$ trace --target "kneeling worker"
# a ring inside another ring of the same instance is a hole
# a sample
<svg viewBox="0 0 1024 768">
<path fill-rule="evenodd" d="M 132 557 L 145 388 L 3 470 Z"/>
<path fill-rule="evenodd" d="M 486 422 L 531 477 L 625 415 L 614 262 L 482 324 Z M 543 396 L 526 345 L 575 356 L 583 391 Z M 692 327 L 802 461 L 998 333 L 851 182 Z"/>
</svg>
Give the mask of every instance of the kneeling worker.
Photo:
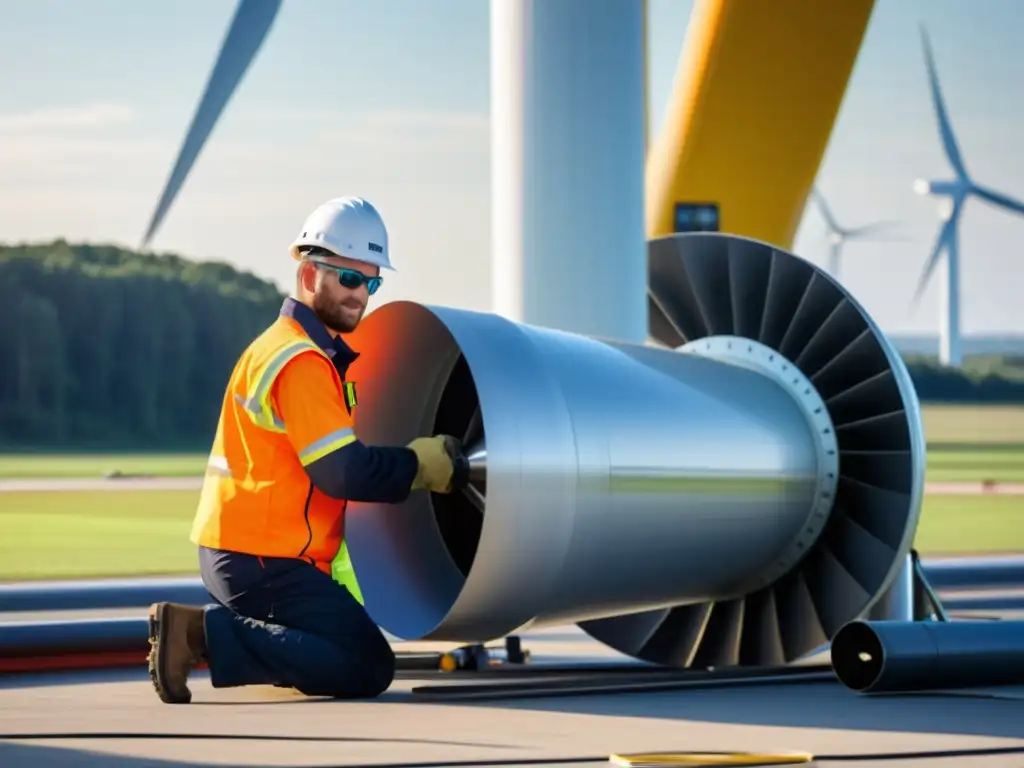
<svg viewBox="0 0 1024 768">
<path fill-rule="evenodd" d="M 373 698 L 391 686 L 396 659 L 386 638 L 346 587 L 331 578 L 331 564 L 342 547 L 346 501 L 401 502 L 417 488 L 443 493 L 452 491 L 453 459 L 460 449 L 456 439 L 442 435 L 414 439 L 408 446 L 372 447 L 359 442 L 353 428 L 354 389 L 345 372 L 357 355 L 342 338 L 359 324 L 371 295 L 381 286 L 380 268 L 391 268 L 386 227 L 375 208 L 360 198 L 336 198 L 311 213 L 290 251 L 298 262 L 295 295 L 285 301 L 279 317 L 242 353 L 228 383 L 190 540 L 198 545 L 202 580 L 217 604 L 203 608 L 159 602 L 150 607 L 150 676 L 160 698 L 167 703 L 189 703 L 188 674 L 204 660 L 215 688 L 262 684 L 293 687 L 305 694 L 349 698 Z"/>
</svg>

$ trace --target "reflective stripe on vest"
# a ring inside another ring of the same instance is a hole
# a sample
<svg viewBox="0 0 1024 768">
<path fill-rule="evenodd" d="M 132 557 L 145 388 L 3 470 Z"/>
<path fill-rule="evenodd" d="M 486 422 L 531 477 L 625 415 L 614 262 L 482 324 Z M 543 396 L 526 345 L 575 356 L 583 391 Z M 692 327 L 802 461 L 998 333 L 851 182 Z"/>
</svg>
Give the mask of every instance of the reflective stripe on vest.
<svg viewBox="0 0 1024 768">
<path fill-rule="evenodd" d="M 260 371 L 255 384 L 245 397 L 236 394 L 236 399 L 256 426 L 277 432 L 285 432 L 285 426 L 273 411 L 270 401 L 272 386 L 278 374 L 291 359 L 302 352 L 314 351 L 326 357 L 316 344 L 301 341 L 289 345 L 282 350 Z"/>
<path fill-rule="evenodd" d="M 357 436 L 352 428 L 341 428 L 308 445 L 297 454 L 303 466 L 307 466 L 322 457 L 335 450 L 355 441 Z"/>
</svg>

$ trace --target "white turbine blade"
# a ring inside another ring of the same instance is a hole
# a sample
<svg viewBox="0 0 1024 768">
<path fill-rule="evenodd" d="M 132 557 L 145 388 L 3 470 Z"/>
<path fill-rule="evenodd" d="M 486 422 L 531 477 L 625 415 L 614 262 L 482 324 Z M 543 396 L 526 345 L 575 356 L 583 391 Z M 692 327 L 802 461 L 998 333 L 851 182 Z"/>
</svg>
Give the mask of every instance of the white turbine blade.
<svg viewBox="0 0 1024 768">
<path fill-rule="evenodd" d="M 279 11 L 282 0 L 239 0 L 233 17 L 217 58 L 176 159 L 146 230 L 140 248 L 147 248 L 184 183 L 219 119 L 260 49 Z"/>
<path fill-rule="evenodd" d="M 1024 215 L 1024 203 L 989 189 L 982 187 L 975 186 L 971 189 L 977 196 L 996 206 Z"/>
<path fill-rule="evenodd" d="M 823 196 L 815 186 L 811 191 L 811 196 L 817 205 L 822 216 L 829 230 L 835 233 L 842 233 L 843 231 L 834 218 L 828 205 Z"/>
<path fill-rule="evenodd" d="M 943 248 L 949 245 L 950 238 L 955 230 L 958 211 L 957 209 L 951 217 L 945 222 L 940 230 L 933 249 L 919 280 L 912 304 L 917 305 L 931 276 L 937 264 Z"/>
<path fill-rule="evenodd" d="M 944 149 L 951 166 L 959 177 L 968 177 L 960 151 L 951 126 L 935 66 L 929 37 L 923 25 L 920 30 L 924 50 L 933 105 L 939 125 L 939 129 Z"/>
</svg>

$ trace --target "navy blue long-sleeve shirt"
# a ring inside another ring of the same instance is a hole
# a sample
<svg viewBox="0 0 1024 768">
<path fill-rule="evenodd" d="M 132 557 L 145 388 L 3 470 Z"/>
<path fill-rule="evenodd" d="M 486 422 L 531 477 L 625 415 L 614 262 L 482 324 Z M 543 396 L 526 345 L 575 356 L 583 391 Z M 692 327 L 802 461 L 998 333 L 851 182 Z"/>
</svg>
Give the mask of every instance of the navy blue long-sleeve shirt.
<svg viewBox="0 0 1024 768">
<path fill-rule="evenodd" d="M 357 440 L 324 456 L 307 466 L 306 470 L 313 484 L 322 492 L 335 498 L 357 501 L 394 503 L 402 501 L 407 497 L 418 468 L 418 461 L 415 453 L 408 448 L 368 446 Z"/>
<path fill-rule="evenodd" d="M 316 391 L 316 378 L 334 381 L 320 356 L 301 356 L 288 365 L 279 376 L 278 386 L 289 407 L 296 411 L 308 408 L 334 415 L 331 419 L 339 428 L 316 442 L 329 446 L 333 443 L 345 443 L 304 465 L 313 485 L 325 494 L 335 498 L 357 501 L 396 503 L 404 500 L 408 495 L 419 465 L 416 455 L 411 449 L 400 446 L 369 446 L 354 438 L 347 415 L 340 410 L 346 407 L 340 395 L 324 394 L 333 401 L 322 403 L 309 403 L 309 390 Z M 349 366 L 359 356 L 340 338 L 332 337 L 312 310 L 294 299 L 288 298 L 280 313 L 296 320 L 313 342 L 325 351 L 343 381 Z M 308 410 L 297 422 L 310 421 Z M 309 447 L 301 444 L 295 447 L 300 453 Z M 281 413 L 285 424 L 289 424 L 288 413 Z M 300 443 L 308 441 L 298 437 Z"/>
</svg>

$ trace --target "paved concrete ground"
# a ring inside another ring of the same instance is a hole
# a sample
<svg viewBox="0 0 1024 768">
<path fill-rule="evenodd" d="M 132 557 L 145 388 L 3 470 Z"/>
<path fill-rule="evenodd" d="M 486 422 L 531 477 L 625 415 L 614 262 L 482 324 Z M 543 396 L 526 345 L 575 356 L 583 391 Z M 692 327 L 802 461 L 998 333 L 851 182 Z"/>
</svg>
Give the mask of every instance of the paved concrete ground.
<svg viewBox="0 0 1024 768">
<path fill-rule="evenodd" d="M 191 706 L 166 706 L 157 700 L 142 669 L 0 679 L 0 766 L 115 768 L 218 766 L 466 765 L 606 765 L 609 753 L 679 750 L 722 751 L 804 750 L 823 755 L 848 756 L 863 754 L 1017 749 L 1018 753 L 963 753 L 945 758 L 857 760 L 863 766 L 1024 766 L 1024 693 L 1008 699 L 932 695 L 869 697 L 858 695 L 833 682 L 669 692 L 452 703 L 419 702 L 410 689 L 429 681 L 400 679 L 387 694 L 374 702 L 345 702 L 304 698 L 283 690 L 265 687 L 213 691 L 205 674 L 196 675 Z M 618 658 L 574 628 L 558 628 L 523 636 L 537 663 Z M 816 765 L 844 765 L 834 760 L 819 759 Z"/>
</svg>

